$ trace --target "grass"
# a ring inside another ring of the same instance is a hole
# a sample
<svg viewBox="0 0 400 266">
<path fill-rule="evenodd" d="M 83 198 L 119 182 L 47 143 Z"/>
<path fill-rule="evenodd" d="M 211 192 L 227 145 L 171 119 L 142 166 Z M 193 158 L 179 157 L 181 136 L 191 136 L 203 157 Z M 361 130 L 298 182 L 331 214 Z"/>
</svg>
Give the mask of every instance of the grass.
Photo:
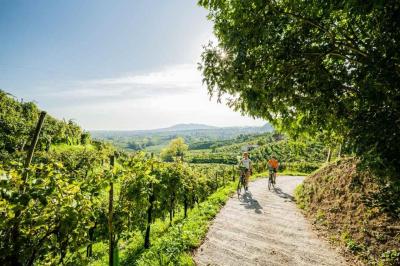
<svg viewBox="0 0 400 266">
<path fill-rule="evenodd" d="M 282 175 L 289 176 L 307 176 L 311 174 L 309 173 L 302 172 L 291 170 L 285 170 L 281 172 L 278 172 L 278 177 L 279 175 L 284 176 Z"/>
<path fill-rule="evenodd" d="M 306 176 L 310 175 L 310 173 L 306 173 L 292 170 L 283 170 L 285 171 L 278 172 L 277 175 L 280 176 Z M 266 179 L 269 175 L 269 171 L 266 171 L 259 173 L 251 177 L 254 179 L 255 178 L 265 177 Z"/>
</svg>

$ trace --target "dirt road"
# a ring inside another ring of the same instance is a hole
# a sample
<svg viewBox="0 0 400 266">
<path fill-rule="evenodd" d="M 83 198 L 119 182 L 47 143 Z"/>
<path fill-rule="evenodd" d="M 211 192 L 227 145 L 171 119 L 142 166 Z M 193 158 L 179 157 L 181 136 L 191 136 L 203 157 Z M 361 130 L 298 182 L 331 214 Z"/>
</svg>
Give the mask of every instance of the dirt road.
<svg viewBox="0 0 400 266">
<path fill-rule="evenodd" d="M 302 182 L 303 177 L 295 177 L 279 176 L 277 180 L 276 191 L 268 191 L 266 179 L 257 180 L 250 185 L 250 192 L 239 199 L 235 197 L 231 198 L 216 217 L 202 245 L 195 253 L 194 259 L 198 265 L 238 265 L 242 266 L 251 265 L 346 265 L 344 258 L 335 251 L 323 240 L 318 238 L 293 201 L 293 189 Z"/>
</svg>

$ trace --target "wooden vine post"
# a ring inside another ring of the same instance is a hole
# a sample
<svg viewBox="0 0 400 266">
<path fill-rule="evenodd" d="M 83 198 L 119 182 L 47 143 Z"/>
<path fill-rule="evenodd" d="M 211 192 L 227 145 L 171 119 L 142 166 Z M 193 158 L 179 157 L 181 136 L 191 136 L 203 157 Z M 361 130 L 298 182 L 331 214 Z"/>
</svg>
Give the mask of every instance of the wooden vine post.
<svg viewBox="0 0 400 266">
<path fill-rule="evenodd" d="M 28 168 L 31 163 L 33 156 L 35 148 L 37 144 L 42 127 L 46 114 L 45 110 L 40 113 L 40 116 L 34 132 L 33 138 L 32 139 L 31 144 L 29 148 L 27 157 L 25 163 L 25 168 Z M 26 171 L 24 176 L 23 183 L 26 181 L 28 172 Z"/>
<path fill-rule="evenodd" d="M 145 249 L 148 249 L 150 246 L 150 234 L 152 219 L 153 206 L 155 199 L 154 191 L 154 187 L 153 183 L 150 183 L 150 185 L 149 190 L 150 188 L 149 202 L 150 204 L 147 211 L 147 225 L 146 229 L 144 245 Z M 151 158 L 152 162 L 151 169 L 151 174 L 155 173 L 154 172 L 154 170 L 153 159 L 154 155 L 155 154 L 151 153 Z"/>
<path fill-rule="evenodd" d="M 342 142 L 339 144 L 338 153 L 337 157 L 340 158 L 341 158 L 342 152 Z"/>
<path fill-rule="evenodd" d="M 219 187 L 218 180 L 218 174 L 219 173 L 215 172 L 215 179 L 216 185 L 216 189 L 217 191 Z"/>
<path fill-rule="evenodd" d="M 326 162 L 328 162 L 328 164 L 331 160 L 332 155 L 332 151 L 330 147 L 329 148 Z"/>
<path fill-rule="evenodd" d="M 113 221 L 113 186 L 112 175 L 111 177 L 109 195 L 109 215 L 108 219 L 109 235 L 109 265 L 112 266 L 114 265 L 114 240 Z M 110 162 L 111 170 L 112 172 L 114 168 L 115 158 L 113 154 L 110 158 Z"/>
</svg>

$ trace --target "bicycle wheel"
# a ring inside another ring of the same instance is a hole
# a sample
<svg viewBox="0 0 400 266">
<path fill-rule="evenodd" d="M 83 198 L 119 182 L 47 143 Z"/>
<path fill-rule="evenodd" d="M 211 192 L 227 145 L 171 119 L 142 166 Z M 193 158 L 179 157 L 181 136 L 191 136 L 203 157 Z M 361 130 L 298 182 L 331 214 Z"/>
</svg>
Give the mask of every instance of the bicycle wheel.
<svg viewBox="0 0 400 266">
<path fill-rule="evenodd" d="M 270 173 L 268 180 L 268 190 L 271 190 L 272 180 L 271 174 Z"/>
<path fill-rule="evenodd" d="M 237 190 L 238 197 L 239 197 L 241 193 L 242 181 L 242 177 L 240 176 L 238 181 Z"/>
</svg>

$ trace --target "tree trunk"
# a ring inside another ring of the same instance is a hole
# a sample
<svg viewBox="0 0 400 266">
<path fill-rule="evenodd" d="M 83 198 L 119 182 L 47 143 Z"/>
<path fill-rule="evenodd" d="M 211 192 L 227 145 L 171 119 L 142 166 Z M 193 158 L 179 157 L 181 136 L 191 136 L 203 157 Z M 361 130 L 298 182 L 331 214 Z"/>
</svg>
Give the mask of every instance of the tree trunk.
<svg viewBox="0 0 400 266">
<path fill-rule="evenodd" d="M 93 244 L 92 244 L 94 240 L 94 232 L 96 225 L 96 223 L 94 227 L 93 225 L 93 227 L 89 229 L 89 234 L 88 232 L 90 243 L 87 247 L 87 256 L 88 258 L 92 257 L 92 252 L 93 254 L 92 248 Z"/>
</svg>

